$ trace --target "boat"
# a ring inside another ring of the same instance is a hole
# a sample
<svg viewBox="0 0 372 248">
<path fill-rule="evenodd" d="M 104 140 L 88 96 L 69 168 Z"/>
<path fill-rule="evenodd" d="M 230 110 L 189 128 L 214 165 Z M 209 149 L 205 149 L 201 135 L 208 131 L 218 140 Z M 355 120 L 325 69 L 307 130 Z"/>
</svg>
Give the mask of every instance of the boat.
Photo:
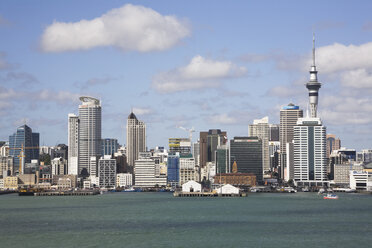
<svg viewBox="0 0 372 248">
<path fill-rule="evenodd" d="M 338 196 L 336 194 L 328 193 L 327 195 L 322 198 L 324 199 L 338 199 Z"/>
</svg>

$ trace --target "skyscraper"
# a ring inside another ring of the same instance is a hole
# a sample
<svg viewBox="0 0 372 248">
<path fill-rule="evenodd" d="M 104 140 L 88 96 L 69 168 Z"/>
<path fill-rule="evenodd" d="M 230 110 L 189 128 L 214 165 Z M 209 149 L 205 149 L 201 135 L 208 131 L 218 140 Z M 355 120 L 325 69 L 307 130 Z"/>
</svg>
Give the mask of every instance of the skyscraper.
<svg viewBox="0 0 372 248">
<path fill-rule="evenodd" d="M 217 147 L 223 145 L 225 145 L 227 141 L 227 133 L 226 131 L 222 131 L 219 129 L 211 129 L 207 132 L 200 132 L 200 163 L 200 167 L 204 167 L 205 166 L 207 162 L 216 162 L 216 155 Z"/>
<path fill-rule="evenodd" d="M 101 142 L 101 108 L 100 101 L 92 97 L 83 96 L 79 99 L 83 102 L 79 107 L 79 127 L 78 164 L 78 175 L 85 175 L 89 174 L 89 168 L 90 158 L 93 157 L 100 156 L 102 151 Z"/>
<path fill-rule="evenodd" d="M 258 137 L 262 142 L 262 156 L 263 160 L 262 161 L 262 165 L 263 173 L 270 171 L 270 166 L 269 145 L 269 135 L 270 137 L 269 128 L 269 124 L 268 122 L 269 120 L 267 116 L 265 118 L 259 119 L 254 120 L 253 125 L 249 125 L 248 128 L 248 136 L 254 137 Z"/>
<path fill-rule="evenodd" d="M 256 177 L 258 182 L 263 182 L 262 158 L 262 141 L 257 137 L 234 137 L 234 139 L 230 141 L 230 158 L 231 168 L 235 161 L 237 163 L 238 173 L 254 173 Z"/>
<path fill-rule="evenodd" d="M 341 147 L 341 140 L 334 135 L 332 134 L 328 134 L 326 135 L 327 145 L 327 157 L 328 159 L 333 150 L 339 150 Z"/>
<path fill-rule="evenodd" d="M 280 133 L 279 137 L 280 145 L 280 157 L 279 159 L 280 169 L 279 173 L 281 178 L 284 179 L 284 175 L 286 174 L 286 160 L 287 162 L 286 155 L 287 153 L 286 148 L 286 144 L 292 142 L 293 140 L 293 127 L 298 124 L 297 123 L 298 118 L 304 117 L 303 116 L 303 111 L 297 106 L 292 103 L 287 104 L 289 105 L 283 107 L 280 111 Z"/>
<path fill-rule="evenodd" d="M 146 150 L 146 127 L 145 123 L 137 119 L 137 118 L 133 112 L 130 112 L 132 113 L 128 116 L 127 123 L 127 161 L 129 166 L 134 166 L 135 159 L 136 160 L 137 160 L 140 152 L 145 152 Z"/>
<path fill-rule="evenodd" d="M 327 168 L 326 163 L 327 159 L 326 154 L 326 127 L 323 126 L 321 120 L 315 116 L 317 115 L 318 91 L 321 86 L 317 79 L 317 73 L 315 63 L 315 39 L 313 39 L 313 60 L 310 72 L 310 81 L 305 85 L 309 91 L 309 102 L 311 114 L 312 116 L 298 119 L 297 124 L 294 128 L 294 141 L 293 148 L 294 152 L 293 156 L 294 170 L 294 178 L 299 184 L 312 186 L 313 185 L 323 185 L 327 180 Z"/>
<path fill-rule="evenodd" d="M 68 117 L 68 174 L 77 175 L 78 175 L 78 168 L 79 146 L 79 117 L 74 114 L 69 114 Z"/>
<path fill-rule="evenodd" d="M 117 152 L 119 147 L 118 140 L 116 139 L 105 138 L 107 139 L 102 139 L 102 155 L 113 155 Z"/>
<path fill-rule="evenodd" d="M 9 156 L 14 157 L 14 171 L 20 174 L 24 174 L 24 164 L 29 163 L 34 159 L 39 159 L 39 133 L 33 133 L 31 128 L 26 125 L 21 125 L 13 135 L 9 136 Z M 22 162 L 20 167 L 20 158 L 22 147 L 23 147 L 23 156 Z M 19 170 L 21 166 L 21 172 Z"/>
</svg>

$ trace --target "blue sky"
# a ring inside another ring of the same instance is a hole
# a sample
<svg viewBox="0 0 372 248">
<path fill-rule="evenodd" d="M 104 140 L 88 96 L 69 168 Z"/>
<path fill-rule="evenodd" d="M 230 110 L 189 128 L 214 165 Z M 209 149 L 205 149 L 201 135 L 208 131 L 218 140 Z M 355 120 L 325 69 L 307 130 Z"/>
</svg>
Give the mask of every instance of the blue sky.
<svg viewBox="0 0 372 248">
<path fill-rule="evenodd" d="M 188 137 L 187 133 L 176 126 L 194 127 L 197 132 L 215 128 L 225 129 L 230 137 L 247 134 L 247 126 L 254 120 L 268 115 L 271 123 L 279 123 L 279 108 L 293 101 L 306 111 L 307 105 L 307 91 L 304 85 L 309 77 L 310 59 L 312 44 L 312 33 L 316 32 L 317 60 L 319 79 L 323 84 L 320 92 L 318 112 L 327 127 L 327 131 L 341 138 L 343 146 L 356 149 L 371 148 L 372 100 L 372 19 L 370 15 L 372 3 L 360 0 L 357 4 L 349 1 L 120 1 L 0 1 L 0 140 L 6 140 L 24 120 L 37 132 L 41 133 L 41 145 L 54 145 L 58 143 L 67 143 L 67 113 L 78 113 L 79 95 L 88 95 L 102 99 L 102 138 L 117 138 L 121 144 L 125 143 L 125 131 L 126 119 L 132 107 L 140 120 L 146 121 L 148 147 L 167 146 L 168 137 Z"/>
</svg>

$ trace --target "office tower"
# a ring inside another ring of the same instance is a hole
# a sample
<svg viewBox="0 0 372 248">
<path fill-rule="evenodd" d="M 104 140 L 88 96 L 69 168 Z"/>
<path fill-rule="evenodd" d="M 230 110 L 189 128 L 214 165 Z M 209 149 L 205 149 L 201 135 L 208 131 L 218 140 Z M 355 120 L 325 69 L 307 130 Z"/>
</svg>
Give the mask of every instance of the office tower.
<svg viewBox="0 0 372 248">
<path fill-rule="evenodd" d="M 269 141 L 279 141 L 279 131 L 280 125 L 278 124 L 269 124 Z"/>
<path fill-rule="evenodd" d="M 231 168 L 235 161 L 237 165 L 237 169 L 239 173 L 252 173 L 255 175 L 258 182 L 263 182 L 262 159 L 262 141 L 257 137 L 234 137 L 234 139 L 230 141 L 230 158 Z"/>
<path fill-rule="evenodd" d="M 227 140 L 227 133 L 226 131 L 222 131 L 219 129 L 211 129 L 207 132 L 200 132 L 200 163 L 200 167 L 204 167 L 205 166 L 207 162 L 215 162 L 216 156 L 217 146 L 224 145 L 226 144 Z"/>
<path fill-rule="evenodd" d="M 318 91 L 321 85 L 317 80 L 317 73 L 315 63 L 315 41 L 313 38 L 313 60 L 310 72 L 310 80 L 306 85 L 309 91 L 309 101 L 311 113 L 311 117 L 299 118 L 297 124 L 294 128 L 293 152 L 294 168 L 294 178 L 297 184 L 310 186 L 315 185 L 322 185 L 327 182 L 327 167 L 326 163 L 327 159 L 326 152 L 326 127 L 322 125 L 320 118 L 317 118 Z"/>
<path fill-rule="evenodd" d="M 248 136 L 253 137 L 257 137 L 261 139 L 262 143 L 262 154 L 263 162 L 262 166 L 263 170 L 263 173 L 270 171 L 270 167 L 269 146 L 269 130 L 268 117 L 265 117 L 261 119 L 257 119 L 253 121 L 253 125 L 249 125 L 248 128 Z"/>
<path fill-rule="evenodd" d="M 294 180 L 302 182 L 327 181 L 326 149 L 326 127 L 323 126 L 320 118 L 313 118 L 307 117 L 305 118 L 300 118 L 294 128 Z"/>
<path fill-rule="evenodd" d="M 140 152 L 145 152 L 146 150 L 146 127 L 145 123 L 137 119 L 137 118 L 133 112 L 130 112 L 132 113 L 128 116 L 127 123 L 127 161 L 129 166 L 134 166 L 135 159 L 136 160 L 137 160 Z"/>
<path fill-rule="evenodd" d="M 78 150 L 78 175 L 86 176 L 90 174 L 89 169 L 90 158 L 94 156 L 100 156 L 102 151 L 101 144 L 101 108 L 100 101 L 92 97 L 86 97 L 84 96 L 79 98 L 83 102 L 79 107 L 79 127 Z"/>
<path fill-rule="evenodd" d="M 98 162 L 98 167 L 99 187 L 102 188 L 114 188 L 116 185 L 116 160 L 111 158 L 111 155 L 104 155 L 106 156 L 101 157 Z"/>
<path fill-rule="evenodd" d="M 24 163 L 30 163 L 33 159 L 39 160 L 39 133 L 33 133 L 31 128 L 25 125 L 19 127 L 15 133 L 9 137 L 9 155 L 14 158 L 14 172 L 18 172 L 20 174 L 24 174 Z M 20 156 L 22 156 L 21 152 L 23 146 L 23 158 L 20 165 Z"/>
<path fill-rule="evenodd" d="M 134 171 L 135 177 L 135 186 L 140 187 L 159 187 L 166 186 L 167 181 L 167 177 L 166 176 L 159 173 L 161 171 L 157 168 L 160 165 L 155 163 L 157 162 L 152 158 L 151 157 L 151 153 L 145 152 L 143 152 L 138 155 L 139 156 L 138 160 L 135 161 Z"/>
<path fill-rule="evenodd" d="M 280 168 L 279 172 L 280 178 L 284 179 L 284 177 L 286 169 L 286 155 L 287 153 L 286 148 L 286 144 L 292 142 L 293 140 L 293 128 L 297 123 L 298 118 L 302 118 L 303 116 L 303 111 L 297 106 L 292 103 L 287 104 L 289 105 L 283 107 L 280 111 L 280 133 L 279 137 L 280 145 L 280 153 L 279 162 Z"/>
<path fill-rule="evenodd" d="M 277 171 L 279 164 L 279 160 L 280 142 L 278 141 L 269 141 L 269 151 L 270 163 L 270 167 L 272 170 L 273 171 Z"/>
<path fill-rule="evenodd" d="M 170 153 L 174 154 L 178 152 L 181 155 L 179 156 L 183 156 L 190 155 L 192 150 L 191 143 L 189 138 L 169 138 L 169 153 L 172 154 Z"/>
<path fill-rule="evenodd" d="M 167 164 L 167 179 L 168 183 L 171 187 L 175 187 L 179 186 L 180 178 L 179 179 L 180 173 L 180 167 L 179 158 L 180 160 L 179 154 L 170 154 L 168 155 Z"/>
<path fill-rule="evenodd" d="M 102 139 L 102 155 L 113 155 L 117 152 L 119 147 L 118 140 L 116 139 L 105 138 L 107 139 Z"/>
<path fill-rule="evenodd" d="M 230 166 L 229 153 L 229 149 L 228 145 L 222 145 L 217 147 L 216 158 L 216 167 L 217 173 L 229 173 L 230 171 Z"/>
<path fill-rule="evenodd" d="M 79 117 L 74 114 L 70 113 L 69 115 L 68 113 L 68 174 L 74 175 L 78 175 L 78 169 L 79 147 Z"/>
<path fill-rule="evenodd" d="M 55 158 L 51 160 L 52 171 L 52 175 L 64 175 L 68 174 L 67 167 L 67 160 L 61 157 L 59 158 Z"/>
<path fill-rule="evenodd" d="M 195 160 L 196 166 L 199 166 L 200 160 L 200 142 L 198 141 L 194 143 L 193 142 L 193 147 L 192 152 L 193 150 L 193 156 Z"/>
<path fill-rule="evenodd" d="M 327 157 L 328 159 L 333 150 L 339 150 L 341 147 L 341 142 L 339 138 L 336 138 L 336 136 L 332 134 L 328 134 L 326 135 L 327 145 Z"/>
</svg>

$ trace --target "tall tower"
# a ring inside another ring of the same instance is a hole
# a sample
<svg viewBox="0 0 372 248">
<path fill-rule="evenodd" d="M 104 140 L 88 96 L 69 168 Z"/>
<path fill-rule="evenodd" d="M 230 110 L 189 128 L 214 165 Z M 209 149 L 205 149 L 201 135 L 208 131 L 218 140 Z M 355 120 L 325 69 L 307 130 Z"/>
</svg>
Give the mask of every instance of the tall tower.
<svg viewBox="0 0 372 248">
<path fill-rule="evenodd" d="M 78 175 L 78 164 L 79 144 L 79 117 L 74 114 L 68 114 L 68 174 L 77 175 Z"/>
<path fill-rule="evenodd" d="M 134 162 L 138 159 L 138 156 L 140 152 L 145 152 L 146 150 L 146 126 L 144 122 L 138 120 L 134 113 L 132 111 L 131 113 L 128 117 L 127 122 L 127 161 L 129 166 L 134 166 Z"/>
<path fill-rule="evenodd" d="M 92 97 L 83 96 L 79 98 L 83 103 L 79 106 L 79 139 L 78 137 L 79 142 L 78 149 L 79 149 L 78 160 L 78 174 L 80 175 L 88 173 L 89 175 L 89 168 L 90 158 L 93 157 L 100 156 L 102 151 L 101 142 L 101 106 L 99 100 Z"/>
<path fill-rule="evenodd" d="M 321 87 L 321 83 L 318 82 L 317 76 L 317 72 L 315 62 L 315 35 L 313 35 L 313 40 L 312 61 L 312 65 L 310 71 L 310 80 L 306 85 L 307 90 L 308 88 L 309 94 L 309 99 L 310 113 L 310 117 L 313 118 L 317 117 L 318 94 L 318 92 Z"/>
<path fill-rule="evenodd" d="M 287 157 L 286 144 L 293 141 L 294 133 L 294 127 L 297 123 L 298 118 L 303 118 L 303 111 L 297 106 L 292 103 L 287 104 L 289 105 L 283 107 L 280 111 L 280 126 L 279 130 L 280 152 L 280 156 L 279 161 L 280 165 L 280 169 L 279 173 L 281 178 L 284 179 L 284 175 L 286 174 L 286 170 L 288 170 L 287 160 L 286 155 Z"/>
</svg>

